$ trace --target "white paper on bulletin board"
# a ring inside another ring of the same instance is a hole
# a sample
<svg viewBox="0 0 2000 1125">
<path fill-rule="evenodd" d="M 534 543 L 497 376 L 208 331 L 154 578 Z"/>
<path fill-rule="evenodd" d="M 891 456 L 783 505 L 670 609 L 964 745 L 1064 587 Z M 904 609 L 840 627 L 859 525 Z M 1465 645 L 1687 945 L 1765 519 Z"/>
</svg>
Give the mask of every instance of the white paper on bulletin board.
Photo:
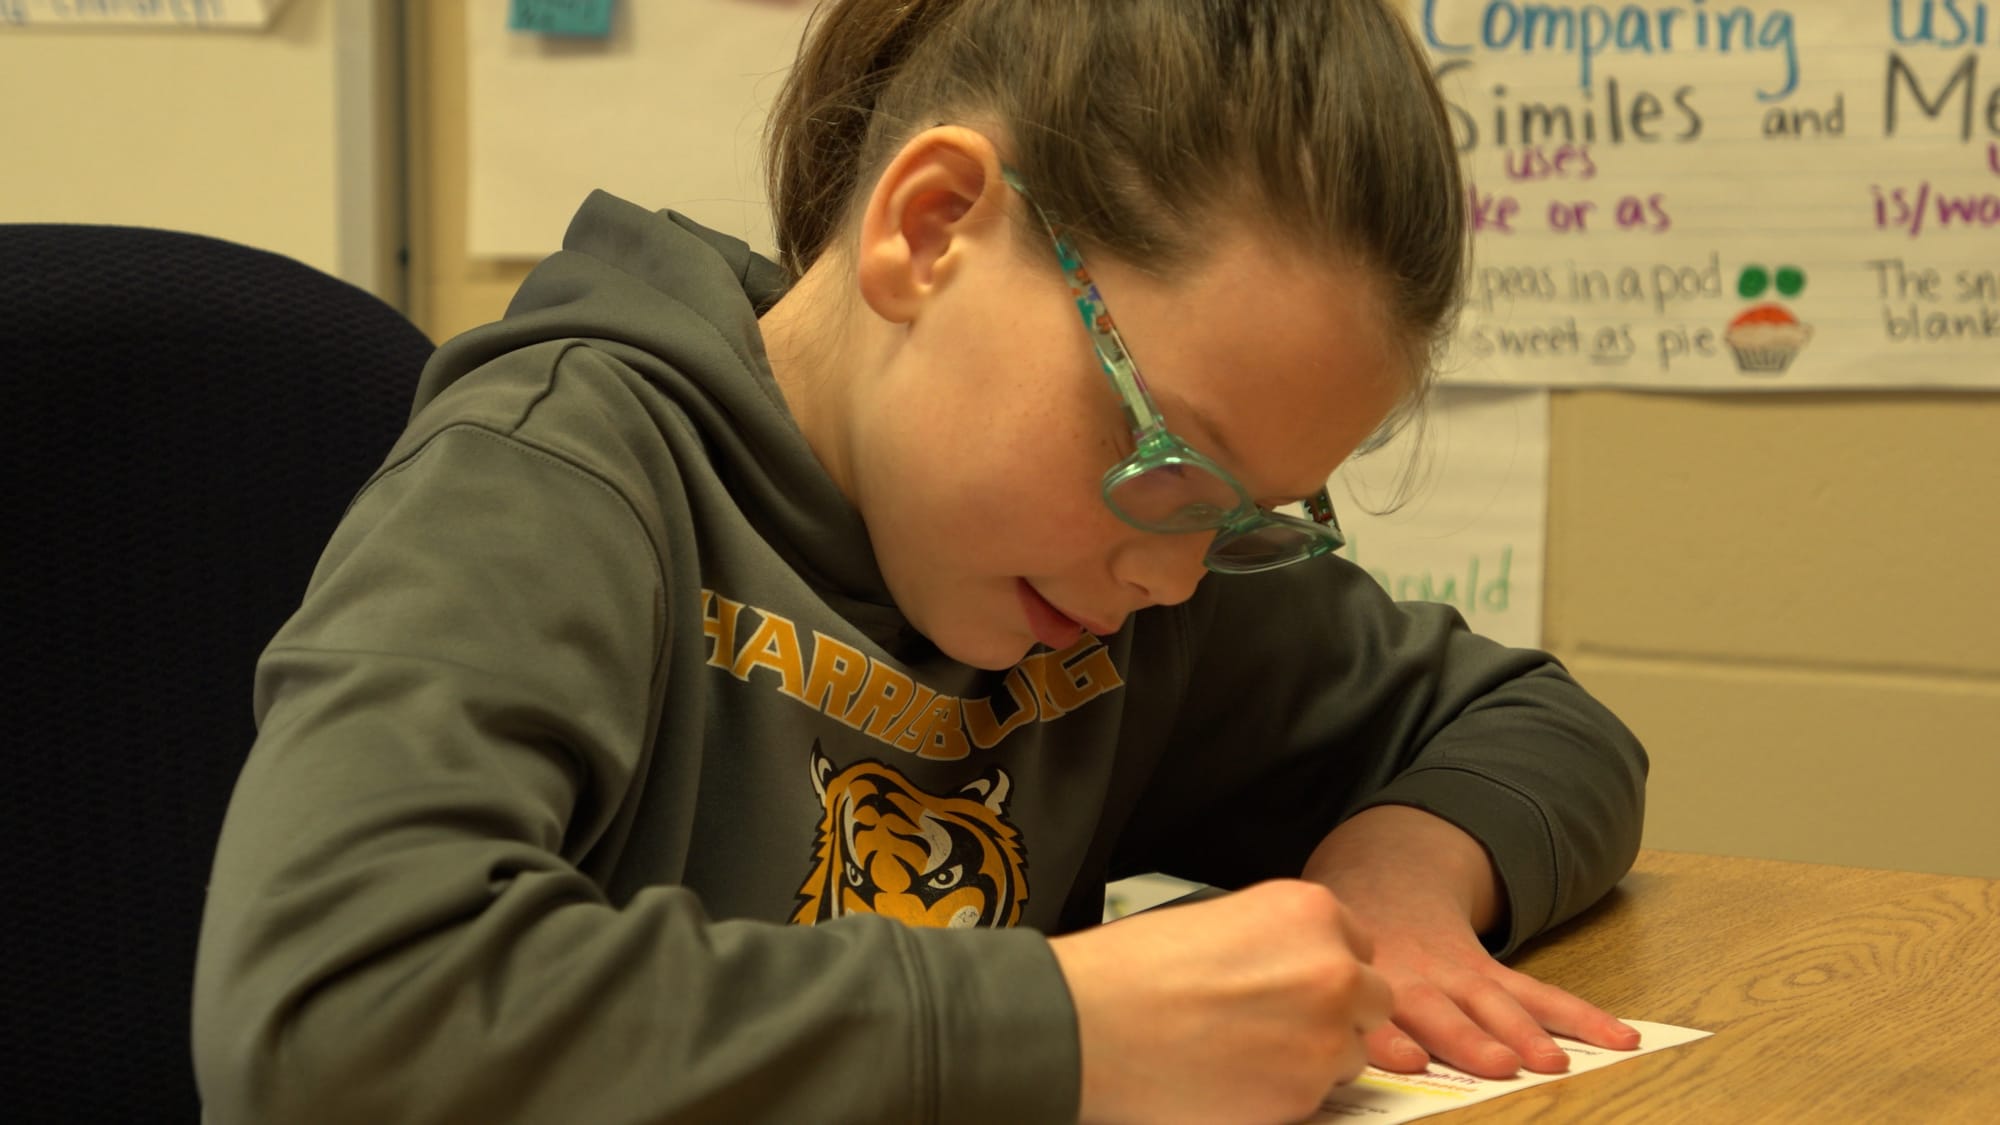
<svg viewBox="0 0 2000 1125">
<path fill-rule="evenodd" d="M 469 149 L 468 251 L 477 258 L 539 258 L 557 249 L 570 219 L 589 192 L 599 187 L 650 209 L 674 209 L 769 253 L 773 245 L 760 154 L 763 122 L 796 53 L 812 5 L 802 0 L 682 0 L 617 4 L 610 37 L 600 41 L 509 32 L 507 0 L 467 0 Z"/>
<path fill-rule="evenodd" d="M 1549 460 L 1549 397 L 1546 391 L 1443 386 L 1435 395 L 1423 430 L 1409 430 L 1381 450 L 1350 461 L 1332 480 L 1331 496 L 1349 544 L 1340 553 L 1362 567 L 1396 599 L 1444 602 L 1455 606 L 1475 631 L 1512 646 L 1540 646 Z M 1386 506 L 1414 455 L 1418 482 L 1409 502 L 1397 510 L 1371 516 Z"/>
<path fill-rule="evenodd" d="M 288 0 L 0 0 L 0 28 L 42 26 L 76 27 L 85 26 L 247 30 L 266 27 Z"/>
<path fill-rule="evenodd" d="M 1409 9 L 1438 69 L 1471 176 L 1477 235 L 1471 298 L 1448 377 L 1463 383 L 1731 389 L 2000 387 L 2000 4 L 1960 0 L 1818 0 L 1793 2 L 1528 3 L 1511 0 L 1410 0 Z"/>
</svg>

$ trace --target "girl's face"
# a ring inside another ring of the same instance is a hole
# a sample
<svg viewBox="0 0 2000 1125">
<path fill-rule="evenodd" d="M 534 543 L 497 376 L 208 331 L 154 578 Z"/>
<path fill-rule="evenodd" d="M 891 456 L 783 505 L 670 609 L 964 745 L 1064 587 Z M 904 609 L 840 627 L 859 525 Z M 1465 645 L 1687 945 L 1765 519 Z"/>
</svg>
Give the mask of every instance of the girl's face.
<svg viewBox="0 0 2000 1125">
<path fill-rule="evenodd" d="M 1100 498 L 1103 473 L 1132 449 L 1129 428 L 1058 268 L 1053 249 L 1031 261 L 1005 223 L 966 232 L 908 320 L 890 326 L 870 365 L 845 383 L 835 473 L 864 518 L 889 589 L 912 623 L 949 657 L 994 670 L 1015 664 L 1037 642 L 1060 649 L 1085 632 L 1111 634 L 1138 608 L 1183 602 L 1207 574 L 1201 561 L 1211 534 L 1163 535 L 1138 531 L 1116 518 Z M 1224 467 L 1260 502 L 1275 505 L 1312 494 L 1400 400 L 1410 376 L 1365 272 L 1310 262 L 1266 238 L 1239 232 L 1223 238 L 1193 274 L 1163 282 L 1099 253 L 1087 263 L 1170 430 Z"/>
</svg>

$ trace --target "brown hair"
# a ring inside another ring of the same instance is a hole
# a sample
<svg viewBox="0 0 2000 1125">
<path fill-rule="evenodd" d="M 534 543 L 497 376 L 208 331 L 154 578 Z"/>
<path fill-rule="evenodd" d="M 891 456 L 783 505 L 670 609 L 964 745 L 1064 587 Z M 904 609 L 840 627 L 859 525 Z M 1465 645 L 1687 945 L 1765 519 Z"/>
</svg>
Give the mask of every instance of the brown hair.
<svg viewBox="0 0 2000 1125">
<path fill-rule="evenodd" d="M 1386 310 L 1411 346 L 1417 378 L 1412 405 L 1427 384 L 1431 354 L 1449 330 L 1465 273 L 1467 224 L 1457 153 L 1430 66 L 1391 0 L 828 0 L 816 14 L 769 122 L 767 160 L 781 264 L 796 278 L 842 235 L 861 188 L 922 127 L 948 120 L 996 123 L 1004 134 L 994 138 L 1041 206 L 1087 248 L 1099 247 L 1158 275 L 1200 259 L 1204 230 L 1218 218 L 1254 215 L 1289 243 L 1343 257 L 1372 269 Z"/>
</svg>

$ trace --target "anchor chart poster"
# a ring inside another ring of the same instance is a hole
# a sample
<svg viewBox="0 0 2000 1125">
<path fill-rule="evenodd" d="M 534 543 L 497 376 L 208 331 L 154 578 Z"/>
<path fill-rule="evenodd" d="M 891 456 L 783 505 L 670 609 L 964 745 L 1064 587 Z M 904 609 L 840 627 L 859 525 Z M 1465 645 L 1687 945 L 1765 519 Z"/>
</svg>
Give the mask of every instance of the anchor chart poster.
<svg viewBox="0 0 2000 1125">
<path fill-rule="evenodd" d="M 1515 0 L 1410 0 L 1409 8 L 1434 62 L 1468 169 L 1476 251 L 1467 310 L 1445 376 L 1463 383 L 1720 390 L 1978 388 L 2000 386 L 2000 0 L 1803 0 L 1768 2 L 1525 3 Z"/>
</svg>

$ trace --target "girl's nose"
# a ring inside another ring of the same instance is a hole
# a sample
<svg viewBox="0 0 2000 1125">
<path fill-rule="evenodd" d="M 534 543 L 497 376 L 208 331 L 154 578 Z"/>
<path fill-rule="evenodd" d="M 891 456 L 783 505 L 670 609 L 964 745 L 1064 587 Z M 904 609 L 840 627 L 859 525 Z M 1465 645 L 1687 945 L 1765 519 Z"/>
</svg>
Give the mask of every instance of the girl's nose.
<svg viewBox="0 0 2000 1125">
<path fill-rule="evenodd" d="M 1207 531 L 1181 534 L 1160 534 L 1135 531 L 1116 548 L 1113 560 L 1113 575 L 1127 587 L 1137 592 L 1147 604 L 1172 605 L 1187 601 L 1207 572 L 1203 560 L 1215 534 Z"/>
</svg>

